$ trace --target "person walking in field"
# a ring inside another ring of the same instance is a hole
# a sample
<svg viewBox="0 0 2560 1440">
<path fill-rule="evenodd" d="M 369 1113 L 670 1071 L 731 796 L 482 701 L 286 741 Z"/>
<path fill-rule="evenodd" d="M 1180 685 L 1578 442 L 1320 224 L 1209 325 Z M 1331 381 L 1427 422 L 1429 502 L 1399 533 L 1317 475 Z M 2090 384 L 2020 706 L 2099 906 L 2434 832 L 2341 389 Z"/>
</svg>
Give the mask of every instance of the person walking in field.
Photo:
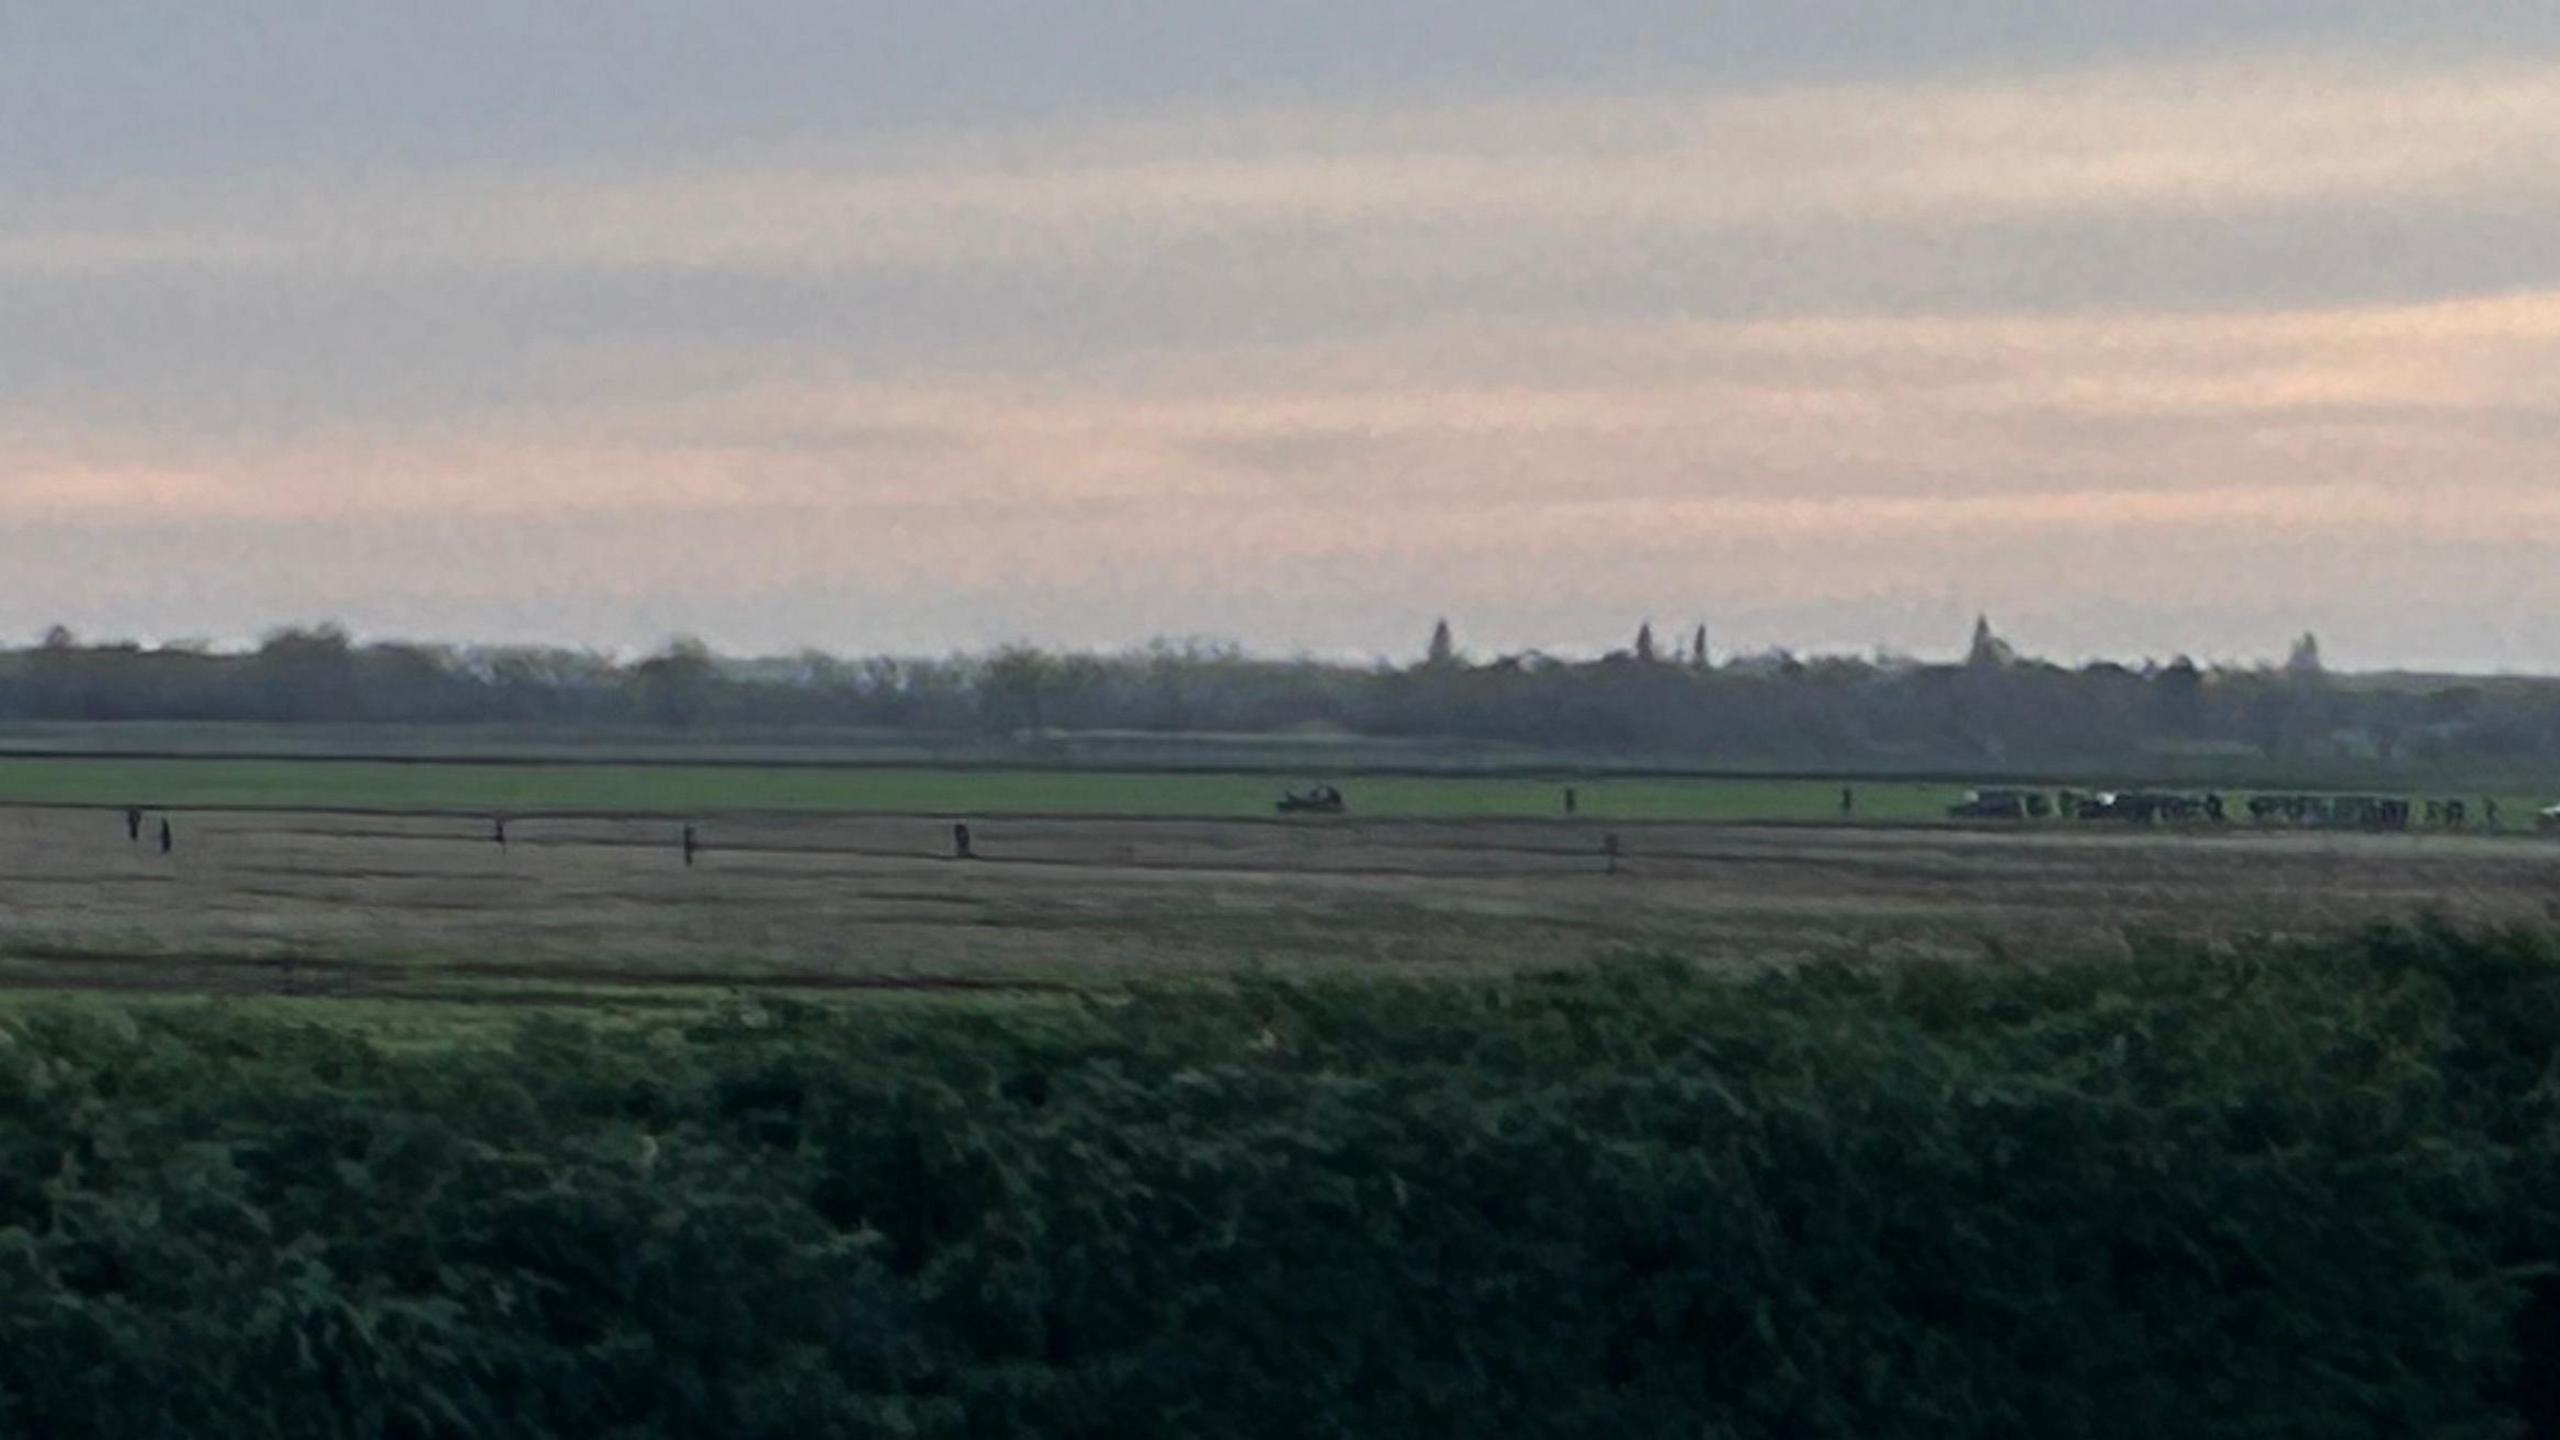
<svg viewBox="0 0 2560 1440">
<path fill-rule="evenodd" d="M 681 843 L 684 863 L 688 869 L 695 866 L 698 846 L 697 830 L 693 824 L 688 823 L 683 827 Z"/>
<path fill-rule="evenodd" d="M 508 843 L 506 820 L 502 817 L 494 817 L 492 821 L 492 838 L 494 843 L 502 849 L 506 847 Z"/>
<path fill-rule="evenodd" d="M 965 823 L 955 823 L 953 827 L 953 836 L 954 858 L 958 860 L 973 860 L 977 858 L 973 846 L 973 838 L 970 827 Z"/>
<path fill-rule="evenodd" d="M 130 842 L 138 844 L 141 838 L 144 819 L 143 812 L 138 808 L 128 808 L 125 818 Z"/>
<path fill-rule="evenodd" d="M 1578 791 L 1575 787 L 1567 786 L 1563 792 L 1563 810 L 1565 815 L 1569 817 L 1576 815 L 1578 811 Z"/>
<path fill-rule="evenodd" d="M 1855 788 L 1844 786 L 1840 793 L 1839 812 L 1844 818 L 1854 815 L 1856 806 Z"/>
<path fill-rule="evenodd" d="M 164 817 L 159 827 L 158 838 L 159 852 L 164 855 L 170 854 L 174 847 L 174 837 L 170 821 Z"/>
</svg>

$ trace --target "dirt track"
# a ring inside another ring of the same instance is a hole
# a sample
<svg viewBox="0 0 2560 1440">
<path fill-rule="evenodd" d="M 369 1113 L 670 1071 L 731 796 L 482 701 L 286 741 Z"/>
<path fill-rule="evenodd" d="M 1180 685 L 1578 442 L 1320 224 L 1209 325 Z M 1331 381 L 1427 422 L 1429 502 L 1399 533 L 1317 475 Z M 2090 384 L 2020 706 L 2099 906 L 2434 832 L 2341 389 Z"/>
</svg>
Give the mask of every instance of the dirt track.
<svg viewBox="0 0 2560 1440">
<path fill-rule="evenodd" d="M 1620 874 L 1606 874 L 1601 826 L 1556 822 L 1011 820 L 978 825 L 979 862 L 951 861 L 948 823 L 926 818 L 744 818 L 705 822 L 698 865 L 685 868 L 673 824 L 629 819 L 516 820 L 502 850 L 482 824 L 435 818 L 236 812 L 180 815 L 174 855 L 126 841 L 121 815 L 34 809 L 0 811 L 0 985 L 411 994 L 468 982 L 493 987 L 1048 983 L 1252 965 L 1350 965 L 1411 971 L 1569 962 L 1617 945 L 1649 945 L 1738 960 L 1790 960 L 1855 948 L 1914 954 L 1975 954 L 1993 940 L 2015 951 L 2116 954 L 2131 935 L 2311 931 L 2433 908 L 2476 921 L 2546 920 L 2560 914 L 2560 845 L 2522 837 L 2124 834 L 1678 825 L 1615 826 L 1627 847 Z"/>
</svg>

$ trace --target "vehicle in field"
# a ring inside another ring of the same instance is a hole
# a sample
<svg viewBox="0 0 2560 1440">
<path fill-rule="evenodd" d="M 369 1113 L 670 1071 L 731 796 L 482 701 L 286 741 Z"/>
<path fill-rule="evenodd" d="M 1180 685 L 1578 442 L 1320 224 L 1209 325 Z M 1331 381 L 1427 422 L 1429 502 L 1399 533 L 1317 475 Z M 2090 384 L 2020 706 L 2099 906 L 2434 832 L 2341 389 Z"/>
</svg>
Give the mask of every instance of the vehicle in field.
<svg viewBox="0 0 2560 1440">
<path fill-rule="evenodd" d="M 2247 807 L 2252 822 L 2261 825 L 2301 826 L 2328 823 L 2328 806 L 2325 798 L 2311 795 L 2263 793 L 2250 796 Z"/>
<path fill-rule="evenodd" d="M 2134 825 L 2220 823 L 2229 819 L 2225 798 L 2217 793 L 2130 791 L 2126 792 L 2101 792 L 2083 799 L 2069 812 L 2073 818 L 2084 821 L 2117 821 Z"/>
<path fill-rule="evenodd" d="M 1341 793 L 1335 786 L 1319 784 L 1304 791 L 1290 790 L 1275 806 L 1279 814 L 1339 814 L 1347 812 L 1347 805 Z"/>
<path fill-rule="evenodd" d="M 1968 791 L 1961 802 L 1949 808 L 1948 815 L 1956 819 L 2025 820 L 2046 818 L 2054 812 L 2051 797 L 2042 791 L 2010 789 L 1978 789 Z"/>
<path fill-rule="evenodd" d="M 2340 828 L 2355 828 L 2377 831 L 2405 831 L 2411 827 L 2413 803 L 2405 798 L 2377 796 L 2342 796 L 2331 799 L 2331 824 Z"/>
<path fill-rule="evenodd" d="M 2251 796 L 2246 804 L 2252 822 L 2261 825 L 2315 829 L 2358 829 L 2374 831 L 2407 831 L 2420 808 L 2406 797 L 2346 794 L 2261 793 Z M 2471 814 L 2466 801 L 2426 801 L 2422 812 L 2430 828 L 2465 828 Z"/>
<path fill-rule="evenodd" d="M 2076 797 L 2065 813 L 2068 818 L 2081 821 L 2093 821 L 2114 818 L 2119 797 L 2116 792 L 2102 791 Z"/>
</svg>

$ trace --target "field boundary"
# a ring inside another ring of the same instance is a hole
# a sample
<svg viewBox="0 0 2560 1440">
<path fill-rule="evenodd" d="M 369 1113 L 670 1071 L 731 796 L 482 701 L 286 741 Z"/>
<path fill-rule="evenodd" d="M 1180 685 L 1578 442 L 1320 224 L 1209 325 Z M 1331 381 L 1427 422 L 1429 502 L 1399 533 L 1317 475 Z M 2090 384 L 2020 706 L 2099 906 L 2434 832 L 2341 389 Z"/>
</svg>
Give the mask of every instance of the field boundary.
<svg viewBox="0 0 2560 1440">
<path fill-rule="evenodd" d="M 2271 828 L 2234 823 L 2221 827 L 2163 825 L 2149 828 L 2093 822 L 1840 818 L 1728 818 L 1693 816 L 1611 817 L 1507 814 L 1295 816 L 1169 811 L 910 809 L 771 807 L 672 809 L 511 809 L 503 807 L 354 806 L 255 802 L 147 804 L 138 807 L 153 815 L 305 815 L 348 818 L 488 820 L 500 816 L 512 824 L 569 821 L 682 823 L 722 819 L 767 822 L 863 820 L 969 823 L 1056 822 L 1244 826 L 1302 830 L 1312 833 L 1380 828 L 1485 828 L 1499 826 L 1551 826 L 1565 833 L 1687 828 L 1832 832 L 1958 832 L 1997 835 L 2069 834 L 2073 835 L 2279 833 Z M 0 810 L 118 814 L 135 807 L 119 802 L 0 799 Z M 484 836 L 456 838 L 490 843 Z"/>
<path fill-rule="evenodd" d="M 682 824 L 726 820 L 772 824 L 855 820 L 976 825 L 1009 823 L 1245 826 L 1319 834 L 1379 830 L 1477 830 L 1516 826 L 1547 827 L 1561 834 L 1589 834 L 1597 845 L 1608 832 L 1642 833 L 1681 829 L 1822 834 L 1958 834 L 2029 839 L 2066 837 L 2099 841 L 2170 837 L 2196 839 L 2309 836 L 2412 840 L 2467 839 L 2552 843 L 2550 837 L 2528 828 L 2388 831 L 2256 824 L 2252 822 L 2131 824 L 2119 821 L 2003 820 L 1921 817 L 1905 819 L 1676 816 L 1626 817 L 1490 814 L 1307 817 L 1209 812 L 1130 812 L 1087 810 L 929 810 L 856 808 L 512 809 L 503 807 L 343 806 L 303 803 L 189 803 L 133 807 L 119 802 L 0 800 L 0 811 L 118 815 L 137 807 L 154 816 L 305 816 L 352 819 L 485 821 L 501 817 L 511 824 L 578 822 Z M 876 854 L 868 848 L 725 845 L 706 834 L 701 851 Z M 378 831 L 378 838 L 488 845 L 485 833 L 443 836 Z M 1490 852 L 1568 855 L 1602 852 L 1550 847 L 1482 846 Z M 594 839 L 573 843 L 647 848 L 658 842 Z M 512 843 L 534 846 L 562 842 L 524 835 Z"/>
</svg>

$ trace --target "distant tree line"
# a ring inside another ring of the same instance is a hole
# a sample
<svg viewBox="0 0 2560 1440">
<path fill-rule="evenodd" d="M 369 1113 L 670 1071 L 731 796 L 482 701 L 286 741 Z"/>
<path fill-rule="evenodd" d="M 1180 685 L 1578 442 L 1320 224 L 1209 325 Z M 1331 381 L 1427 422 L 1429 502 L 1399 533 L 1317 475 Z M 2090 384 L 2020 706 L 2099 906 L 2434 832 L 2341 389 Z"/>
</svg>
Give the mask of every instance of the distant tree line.
<svg viewBox="0 0 2560 1440">
<path fill-rule="evenodd" d="M 2061 665 L 2019 656 L 1984 623 L 1963 663 L 1769 653 L 1713 660 L 1704 628 L 1658 648 L 1649 623 L 1628 648 L 1588 661 L 1526 653 L 1470 661 L 1443 622 L 1413 665 L 1251 657 L 1228 645 L 1163 643 L 1122 653 L 1054 653 L 1023 646 L 945 658 L 724 658 L 689 640 L 633 662 L 577 650 L 357 643 L 335 626 L 281 630 L 247 653 L 81 641 L 58 627 L 34 648 L 0 652 L 0 719 L 551 725 L 710 728 L 833 726 L 1000 738 L 1067 732 L 1242 733 L 1322 732 L 1644 754 L 1713 763 L 2033 766 L 2180 755 L 2307 763 L 2541 762 L 2560 758 L 2560 681 L 2332 675 L 2307 635 L 2282 666 L 2204 668 L 2181 656 L 2165 663 Z"/>
</svg>

